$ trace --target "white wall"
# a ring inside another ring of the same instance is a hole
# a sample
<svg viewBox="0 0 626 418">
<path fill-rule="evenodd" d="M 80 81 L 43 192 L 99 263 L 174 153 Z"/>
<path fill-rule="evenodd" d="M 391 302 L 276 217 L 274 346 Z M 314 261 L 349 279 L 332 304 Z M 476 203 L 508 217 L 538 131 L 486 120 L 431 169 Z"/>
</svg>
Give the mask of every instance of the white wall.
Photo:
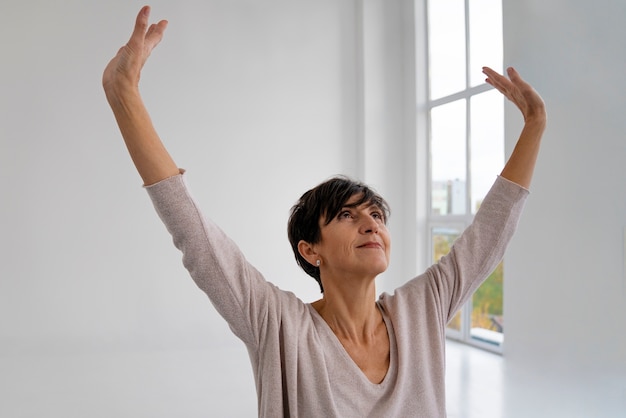
<svg viewBox="0 0 626 418">
<path fill-rule="evenodd" d="M 141 2 L 31 1 L 4 0 L 0 5 L 0 78 L 0 176 L 4 190 L 0 212 L 0 368 L 0 416 L 253 416 L 257 408 L 246 352 L 189 279 L 165 231 L 152 210 L 126 152 L 99 84 L 105 63 L 126 40 Z M 415 239 L 417 170 L 423 156 L 415 155 L 413 31 L 411 0 L 343 1 L 268 0 L 262 3 L 242 0 L 154 2 L 153 17 L 171 20 L 165 39 L 151 57 L 142 80 L 143 93 L 161 135 L 178 163 L 187 169 L 194 193 L 206 211 L 238 242 L 250 260 L 274 282 L 309 301 L 319 297 L 314 281 L 300 272 L 293 261 L 284 231 L 289 208 L 303 191 L 337 172 L 361 176 L 387 197 L 392 206 L 393 266 L 381 282 L 382 291 L 414 273 L 419 246 Z M 542 93 L 549 107 L 550 121 L 527 209 L 507 257 L 506 313 L 507 411 L 528 409 L 534 394 L 541 390 L 554 392 L 553 405 L 537 405 L 532 416 L 557 409 L 575 411 L 621 402 L 624 360 L 624 229 L 626 224 L 624 118 L 623 52 L 625 6 L 606 0 L 588 5 L 583 0 L 550 2 L 505 0 L 505 64 L 516 66 Z M 520 128 L 517 111 L 507 109 L 508 149 Z M 537 376 L 537 386 L 520 386 L 518 376 L 529 372 Z M 557 387 L 561 376 L 577 379 L 573 390 Z M 588 385 L 600 386 L 603 394 L 588 395 Z"/>
<path fill-rule="evenodd" d="M 554 404 L 535 406 L 535 416 L 588 416 L 617 416 L 598 413 L 609 404 L 615 413 L 626 410 L 626 347 L 624 340 L 626 325 L 626 280 L 624 268 L 624 228 L 626 224 L 626 119 L 623 114 L 626 104 L 626 86 L 623 75 L 626 64 L 623 41 L 626 37 L 626 3 L 617 0 L 589 1 L 528 1 L 504 0 L 505 63 L 516 67 L 542 94 L 548 106 L 549 122 L 529 201 L 517 234 L 506 258 L 505 312 L 506 320 L 506 357 L 512 381 L 520 374 L 536 374 L 538 378 L 534 387 L 519 387 L 529 400 L 544 390 L 553 393 Z M 509 106 L 506 113 L 509 150 L 520 122 L 516 111 Z M 564 382 L 577 382 L 571 391 Z M 522 404 L 508 404 L 512 411 Z"/>
<path fill-rule="evenodd" d="M 0 291 L 0 416 L 212 416 L 253 416 L 256 410 L 256 396 L 246 353 L 181 266 L 180 257 L 154 213 L 127 154 L 99 83 L 104 66 L 129 36 L 141 1 L 11 1 L 0 4 L 1 57 L 0 130 L 1 134 L 0 175 L 2 179 Z M 304 191 L 336 173 L 358 174 L 356 105 L 356 10 L 353 2 L 319 1 L 170 1 L 152 0 L 153 19 L 167 18 L 170 22 L 165 39 L 152 56 L 141 80 L 144 97 L 160 133 L 177 162 L 187 169 L 192 189 L 207 212 L 238 242 L 250 260 L 274 282 L 310 301 L 320 297 L 316 283 L 297 268 L 285 234 L 289 208 Z"/>
<path fill-rule="evenodd" d="M 161 338 L 162 325 L 151 322 L 175 296 L 185 300 L 187 294 L 171 295 L 180 284 L 176 277 L 188 286 L 167 236 L 154 215 L 126 152 L 99 85 L 103 67 L 129 35 L 139 3 L 113 2 L 98 4 L 75 1 L 62 7 L 46 1 L 37 6 L 3 3 L 3 36 L 15 41 L 3 44 L 4 56 L 2 108 L 2 167 L 6 193 L 3 205 L 3 310 L 22 312 L 16 320 L 3 323 L 4 335 L 13 337 L 106 335 L 116 333 L 134 339 L 138 330 Z M 312 279 L 307 280 L 294 265 L 286 237 L 286 220 L 289 208 L 303 191 L 336 172 L 356 173 L 354 118 L 354 14 L 349 3 L 274 1 L 261 6 L 256 2 L 213 1 L 209 2 L 153 2 L 153 17 L 171 20 L 165 39 L 151 57 L 142 80 L 143 93 L 158 129 L 178 163 L 187 170 L 196 195 L 209 213 L 237 240 L 251 259 L 279 283 L 302 290 L 309 299 L 318 296 Z"/>
</svg>

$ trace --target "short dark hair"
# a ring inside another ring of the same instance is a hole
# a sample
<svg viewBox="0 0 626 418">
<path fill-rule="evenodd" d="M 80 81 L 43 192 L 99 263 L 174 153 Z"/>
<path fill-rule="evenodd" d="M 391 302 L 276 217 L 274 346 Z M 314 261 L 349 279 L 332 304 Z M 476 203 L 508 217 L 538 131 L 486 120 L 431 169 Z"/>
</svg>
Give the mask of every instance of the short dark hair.
<svg viewBox="0 0 626 418">
<path fill-rule="evenodd" d="M 349 205 L 355 207 L 365 204 L 378 206 L 383 213 L 385 224 L 389 216 L 390 212 L 388 204 L 382 197 L 371 188 L 365 184 L 345 176 L 335 176 L 303 194 L 291 210 L 288 225 L 288 237 L 297 262 L 304 271 L 316 280 L 322 293 L 324 292 L 321 280 L 319 267 L 314 266 L 304 259 L 298 249 L 298 243 L 302 240 L 311 244 L 317 244 L 321 239 L 320 220 L 324 217 L 325 226 L 329 224 L 338 214 L 352 196 L 359 195 L 359 200 Z"/>
</svg>

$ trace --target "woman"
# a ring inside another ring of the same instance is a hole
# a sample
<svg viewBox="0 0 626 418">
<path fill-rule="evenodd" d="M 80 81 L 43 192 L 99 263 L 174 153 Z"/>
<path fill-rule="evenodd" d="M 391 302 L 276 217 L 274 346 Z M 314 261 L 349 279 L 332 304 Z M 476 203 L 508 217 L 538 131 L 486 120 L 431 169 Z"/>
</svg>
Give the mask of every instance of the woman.
<svg viewBox="0 0 626 418">
<path fill-rule="evenodd" d="M 203 218 L 186 188 L 183 175 L 162 144 L 143 105 L 138 87 L 141 70 L 151 52 L 161 39 L 167 24 L 166 20 L 148 26 L 149 8 L 145 7 L 139 12 L 131 39 L 110 62 L 102 75 L 105 92 L 129 151 L 160 216 L 183 254 L 184 266 L 248 349 L 256 382 L 259 416 L 344 417 L 352 416 L 427 417 L 445 416 L 444 356 L 446 323 L 499 262 L 516 226 L 527 194 L 547 117 L 541 97 L 510 68 L 507 78 L 485 67 L 486 80 L 520 108 L 526 122 L 514 151 L 471 224 L 456 242 L 450 253 L 435 265 L 394 292 L 376 298 L 375 277 L 387 268 L 391 241 L 386 226 L 388 208 L 384 200 L 365 185 L 341 177 L 330 180 L 304 194 L 292 210 L 289 225 L 289 239 L 299 264 L 320 283 L 324 297 L 310 305 L 268 283 L 245 259 L 236 246 L 213 223 Z"/>
</svg>

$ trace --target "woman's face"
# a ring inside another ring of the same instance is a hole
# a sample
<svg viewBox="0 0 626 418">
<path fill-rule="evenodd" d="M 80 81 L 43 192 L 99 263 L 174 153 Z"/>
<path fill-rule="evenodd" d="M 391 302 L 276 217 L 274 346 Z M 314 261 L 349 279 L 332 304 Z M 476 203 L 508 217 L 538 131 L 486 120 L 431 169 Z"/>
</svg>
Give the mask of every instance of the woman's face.
<svg viewBox="0 0 626 418">
<path fill-rule="evenodd" d="M 315 246 L 323 265 L 322 270 L 336 277 L 359 276 L 375 277 L 387 269 L 390 255 L 390 235 L 385 223 L 384 212 L 377 206 L 366 203 L 355 207 L 351 203 L 358 201 L 359 195 L 355 195 L 349 199 L 336 217 L 326 224 L 323 216 L 320 220 L 321 240 Z"/>
</svg>

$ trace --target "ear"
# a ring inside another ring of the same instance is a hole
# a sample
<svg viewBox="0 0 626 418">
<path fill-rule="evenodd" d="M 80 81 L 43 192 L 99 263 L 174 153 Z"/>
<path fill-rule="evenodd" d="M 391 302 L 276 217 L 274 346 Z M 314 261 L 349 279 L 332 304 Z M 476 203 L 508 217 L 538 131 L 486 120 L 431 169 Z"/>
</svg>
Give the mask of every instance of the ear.
<svg viewBox="0 0 626 418">
<path fill-rule="evenodd" d="M 311 265 L 316 266 L 317 261 L 320 259 L 319 254 L 315 250 L 314 245 L 307 242 L 301 239 L 298 244 L 298 250 L 301 256 Z"/>
</svg>

